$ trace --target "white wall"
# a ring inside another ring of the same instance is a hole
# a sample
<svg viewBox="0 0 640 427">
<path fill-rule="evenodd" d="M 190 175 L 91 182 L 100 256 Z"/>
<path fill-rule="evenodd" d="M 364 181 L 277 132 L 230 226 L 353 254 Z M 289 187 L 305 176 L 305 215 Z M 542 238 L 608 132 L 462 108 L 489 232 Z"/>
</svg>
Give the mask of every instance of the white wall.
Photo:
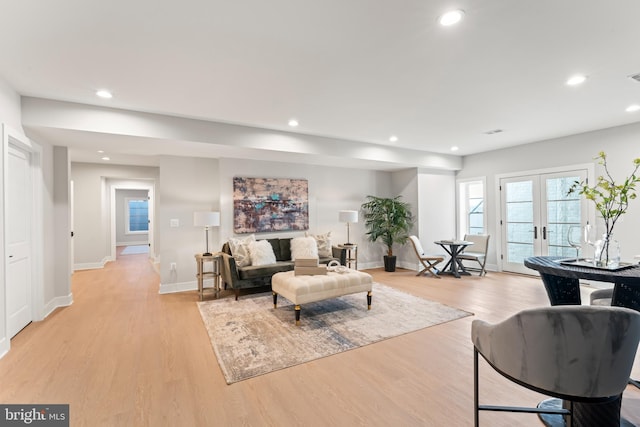
<svg viewBox="0 0 640 427">
<path fill-rule="evenodd" d="M 455 207 L 455 176 L 453 172 L 418 169 L 411 169 L 392 173 L 392 196 L 402 195 L 402 200 L 410 204 L 415 218 L 414 226 L 411 233 L 416 235 L 420 240 L 426 253 L 437 254 L 444 254 L 444 250 L 433 242 L 437 240 L 448 239 L 455 235 L 456 214 Z M 408 243 L 402 246 L 394 245 L 394 254 L 398 256 L 397 266 L 409 269 L 420 269 L 412 246 Z"/>
<path fill-rule="evenodd" d="M 419 215 L 419 237 L 426 253 L 439 254 L 445 254 L 444 250 L 433 242 L 438 240 L 449 239 L 462 236 L 456 236 L 455 181 L 455 176 L 453 172 L 444 172 L 420 170 L 418 175 L 419 201 L 418 211 Z"/>
<path fill-rule="evenodd" d="M 0 122 L 8 125 L 14 129 L 23 132 L 22 127 L 21 102 L 19 94 L 0 76 Z"/>
<path fill-rule="evenodd" d="M 465 157 L 462 170 L 456 175 L 459 179 L 486 176 L 487 182 L 485 207 L 488 221 L 488 233 L 492 236 L 487 263 L 496 265 L 501 247 L 494 237 L 497 233 L 499 217 L 498 206 L 498 176 L 503 174 L 590 163 L 595 163 L 593 159 L 600 151 L 605 151 L 608 156 L 610 170 L 615 178 L 619 180 L 624 179 L 632 170 L 632 160 L 640 156 L 640 123 L 628 125 L 559 138 Z M 620 242 L 623 260 L 632 260 L 634 255 L 640 254 L 640 234 L 637 229 L 640 218 L 640 200 L 631 200 L 628 212 L 616 225 L 614 235 Z M 602 167 L 596 164 L 595 176 L 603 174 Z M 599 232 L 603 231 L 599 221 Z"/>
<path fill-rule="evenodd" d="M 188 157 L 160 156 L 159 206 L 156 218 L 156 230 L 159 237 L 158 248 L 160 263 L 161 292 L 171 292 L 183 290 L 196 289 L 196 266 L 194 254 L 205 252 L 205 236 L 203 228 L 195 227 L 193 223 L 193 213 L 197 211 L 220 211 L 219 161 L 215 159 Z M 220 250 L 219 229 L 215 227 L 209 232 L 209 248 L 212 253 Z M 178 227 L 171 227 L 171 220 L 178 220 Z M 172 262 L 178 267 L 173 271 L 169 270 Z M 225 213 L 220 214 L 224 219 Z"/>
<path fill-rule="evenodd" d="M 52 177 L 44 181 L 53 180 L 53 196 L 46 197 L 47 201 L 43 207 L 45 220 L 44 230 L 52 230 L 49 233 L 45 232 L 45 245 L 47 249 L 44 259 L 50 261 L 51 265 L 46 265 L 44 275 L 46 284 L 48 277 L 53 277 L 54 287 L 45 286 L 45 301 L 47 305 L 47 314 L 57 307 L 71 304 L 72 300 L 71 285 L 71 241 L 70 234 L 71 230 L 70 217 L 70 161 L 67 147 L 56 146 L 51 148 L 53 161 L 52 166 L 53 172 Z M 52 215 L 45 214 L 50 211 Z M 48 174 L 49 165 L 46 169 Z"/>
<path fill-rule="evenodd" d="M 115 209 L 116 219 L 116 245 L 120 246 L 130 244 L 146 244 L 148 241 L 148 232 L 131 234 L 126 233 L 126 211 L 127 209 L 126 200 L 130 198 L 137 199 L 147 199 L 148 190 L 138 190 L 118 189 L 115 191 L 116 205 Z"/>
<path fill-rule="evenodd" d="M 331 231 L 333 245 L 347 242 L 346 224 L 338 222 L 338 211 L 343 210 L 359 210 L 367 195 L 391 196 L 390 173 L 377 171 L 273 162 L 252 161 L 236 159 L 220 159 L 220 196 L 221 220 L 220 237 L 222 242 L 233 236 L 233 206 L 232 193 L 234 176 L 280 178 L 304 178 L 308 180 L 309 190 L 309 233 L 325 233 Z M 359 222 L 351 225 L 350 241 L 358 244 L 358 269 L 382 266 L 382 261 L 380 245 L 373 245 L 367 242 L 362 216 L 360 215 Z M 257 238 L 302 236 L 303 232 L 282 232 L 280 233 L 260 233 Z"/>
</svg>

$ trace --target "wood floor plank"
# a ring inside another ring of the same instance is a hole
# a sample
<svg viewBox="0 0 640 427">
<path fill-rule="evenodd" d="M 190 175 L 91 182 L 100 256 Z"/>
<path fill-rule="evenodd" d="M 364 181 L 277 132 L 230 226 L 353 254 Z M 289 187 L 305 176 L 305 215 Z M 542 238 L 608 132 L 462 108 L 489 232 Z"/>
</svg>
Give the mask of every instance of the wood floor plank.
<svg viewBox="0 0 640 427">
<path fill-rule="evenodd" d="M 72 426 L 391 426 L 470 426 L 473 420 L 473 356 L 470 338 L 471 323 L 476 317 L 495 323 L 521 310 L 549 304 L 539 278 L 519 275 L 491 273 L 484 277 L 442 278 L 415 277 L 415 272 L 402 270 L 392 273 L 370 269 L 375 280 L 411 294 L 472 312 L 471 316 L 230 385 L 226 385 L 196 306 L 197 292 L 158 295 L 159 279 L 145 255 L 121 256 L 103 269 L 75 272 L 72 283 L 74 303 L 53 313 L 44 322 L 34 322 L 12 340 L 10 352 L 0 362 L 0 403 L 69 403 Z M 481 363 L 481 397 L 485 403 L 535 405 L 543 396 L 514 385 Z M 483 426 L 541 426 L 535 415 L 482 413 Z M 640 390 L 629 387 L 624 395 L 623 414 L 640 426 Z M 640 354 L 634 367 L 633 376 L 640 379 Z M 583 299 L 588 301 L 589 287 L 582 288 Z M 221 296 L 234 298 L 229 291 Z"/>
</svg>

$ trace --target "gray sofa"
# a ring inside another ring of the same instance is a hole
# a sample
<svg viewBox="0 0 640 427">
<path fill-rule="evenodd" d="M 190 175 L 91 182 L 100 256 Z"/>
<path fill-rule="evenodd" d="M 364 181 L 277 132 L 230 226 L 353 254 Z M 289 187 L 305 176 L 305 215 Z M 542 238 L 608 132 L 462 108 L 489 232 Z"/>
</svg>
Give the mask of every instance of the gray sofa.
<svg viewBox="0 0 640 427">
<path fill-rule="evenodd" d="M 294 263 L 291 259 L 291 247 L 290 249 L 291 238 L 274 238 L 272 239 L 266 239 L 271 245 L 274 251 L 276 258 L 276 263 L 267 265 L 238 267 L 232 253 L 228 242 L 223 245 L 221 253 L 221 276 L 225 289 L 230 288 L 235 291 L 235 298 L 237 301 L 241 289 L 271 286 L 271 278 L 275 273 L 289 271 L 294 269 Z M 334 259 L 339 261 L 341 265 L 345 265 L 346 257 L 346 250 L 334 246 L 332 249 L 332 257 L 318 259 L 321 264 L 325 264 Z"/>
</svg>

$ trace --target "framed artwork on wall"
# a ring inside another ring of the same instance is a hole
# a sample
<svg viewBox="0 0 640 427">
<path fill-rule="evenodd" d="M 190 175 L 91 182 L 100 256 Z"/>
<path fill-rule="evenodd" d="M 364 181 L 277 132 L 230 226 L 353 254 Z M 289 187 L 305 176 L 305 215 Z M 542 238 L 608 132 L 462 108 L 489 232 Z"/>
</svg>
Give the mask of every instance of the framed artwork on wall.
<svg viewBox="0 0 640 427">
<path fill-rule="evenodd" d="M 308 181 L 304 179 L 233 177 L 234 232 L 239 234 L 281 231 L 308 230 L 309 225 L 308 214 Z"/>
</svg>

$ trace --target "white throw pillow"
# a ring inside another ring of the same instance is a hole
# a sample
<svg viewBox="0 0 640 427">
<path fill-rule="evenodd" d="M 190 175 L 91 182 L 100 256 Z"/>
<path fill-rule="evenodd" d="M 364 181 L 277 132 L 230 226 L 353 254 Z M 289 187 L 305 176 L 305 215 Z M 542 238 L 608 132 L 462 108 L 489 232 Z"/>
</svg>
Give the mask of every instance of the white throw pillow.
<svg viewBox="0 0 640 427">
<path fill-rule="evenodd" d="M 266 240 L 260 240 L 249 243 L 249 249 L 251 260 L 251 265 L 256 266 L 267 265 L 276 263 L 276 258 L 273 249 L 272 245 Z"/>
<path fill-rule="evenodd" d="M 296 237 L 291 240 L 291 259 L 294 260 L 297 258 L 318 258 L 318 247 L 316 241 L 313 237 Z"/>
<path fill-rule="evenodd" d="M 316 240 L 318 252 L 318 256 L 326 258 L 327 257 L 332 257 L 331 233 L 330 231 L 325 234 L 318 234 L 316 235 L 308 233 L 304 233 L 308 237 L 312 237 Z"/>
<path fill-rule="evenodd" d="M 244 238 L 229 238 L 229 244 L 231 251 L 231 253 L 235 260 L 237 267 L 243 267 L 251 265 L 251 261 L 249 249 L 249 245 L 251 242 L 255 242 L 255 235 L 252 234 Z"/>
</svg>

